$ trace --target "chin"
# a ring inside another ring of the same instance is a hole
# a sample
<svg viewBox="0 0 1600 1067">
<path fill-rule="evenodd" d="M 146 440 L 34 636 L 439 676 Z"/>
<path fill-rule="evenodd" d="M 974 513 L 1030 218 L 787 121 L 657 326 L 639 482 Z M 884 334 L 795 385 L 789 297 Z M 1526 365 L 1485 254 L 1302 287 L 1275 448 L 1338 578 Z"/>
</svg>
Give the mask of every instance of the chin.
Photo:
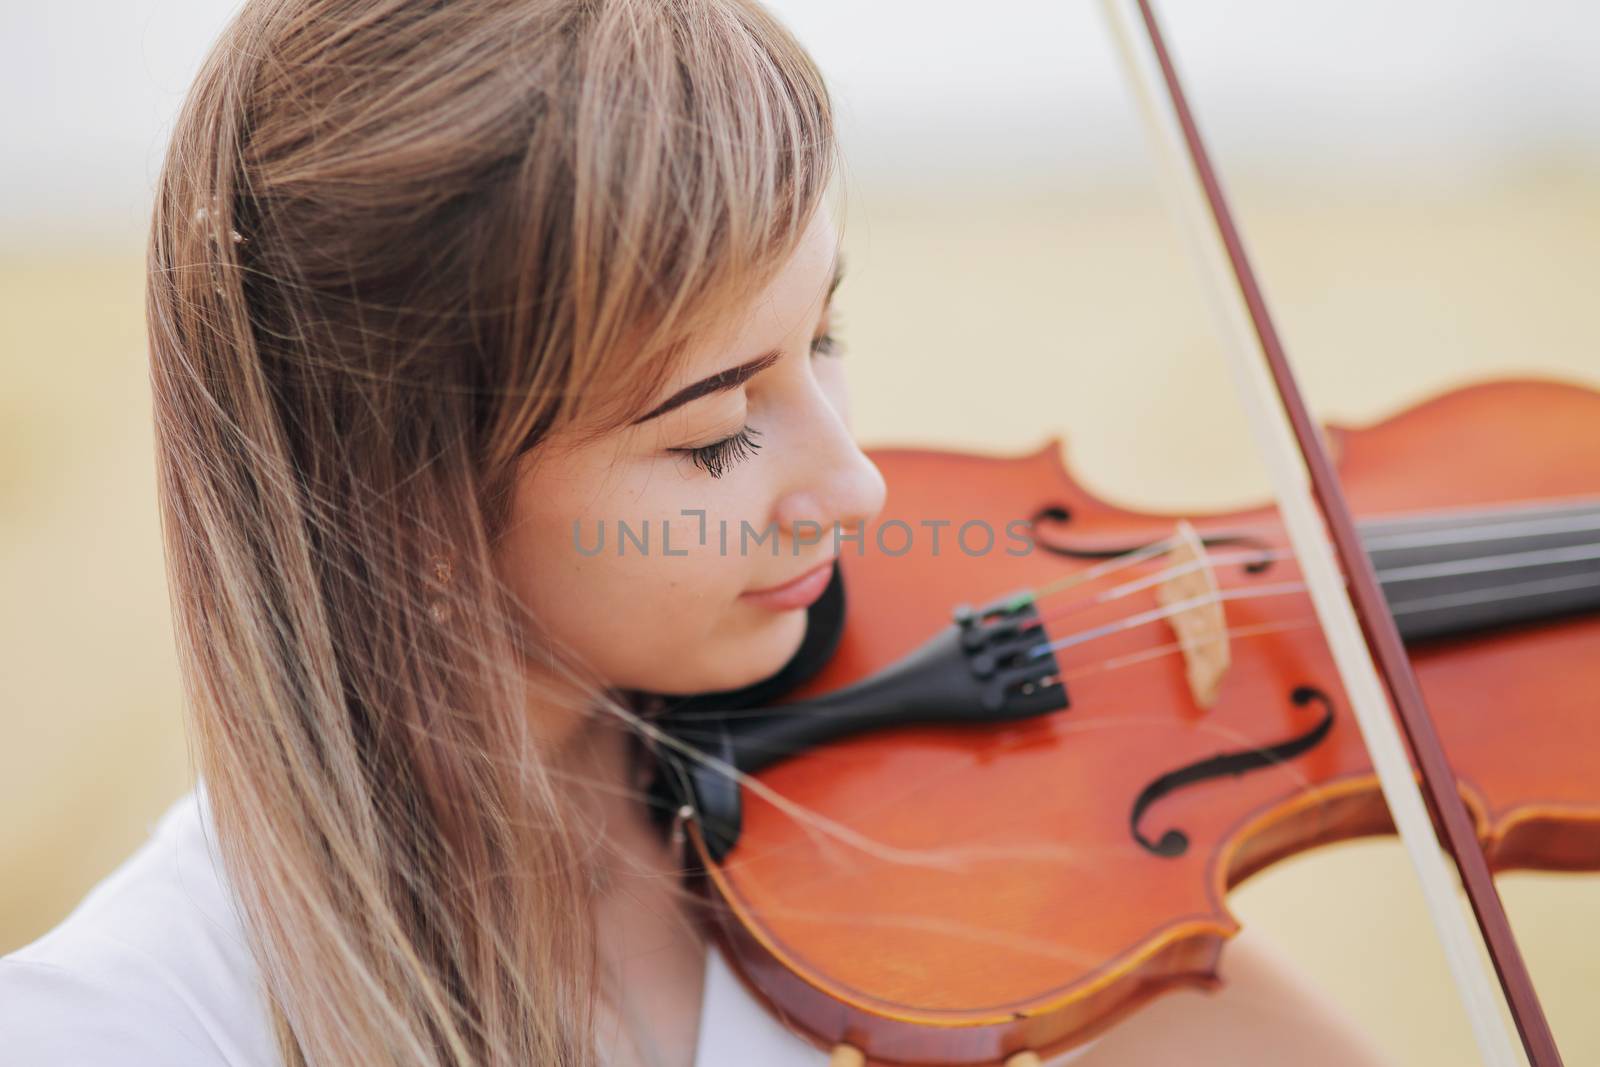
<svg viewBox="0 0 1600 1067">
<path fill-rule="evenodd" d="M 767 625 L 742 628 L 727 639 L 715 643 L 714 661 L 705 663 L 705 670 L 695 673 L 705 676 L 705 683 L 672 692 L 717 692 L 742 688 L 760 681 L 778 672 L 798 650 L 804 638 L 808 616 L 804 609 L 796 609 L 772 617 Z"/>
</svg>

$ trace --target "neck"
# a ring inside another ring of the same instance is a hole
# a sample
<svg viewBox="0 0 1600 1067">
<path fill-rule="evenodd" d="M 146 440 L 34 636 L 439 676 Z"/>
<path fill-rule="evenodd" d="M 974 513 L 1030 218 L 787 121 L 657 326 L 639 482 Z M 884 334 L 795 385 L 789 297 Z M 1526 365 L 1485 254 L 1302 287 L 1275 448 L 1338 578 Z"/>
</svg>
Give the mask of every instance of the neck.
<svg viewBox="0 0 1600 1067">
<path fill-rule="evenodd" d="M 1600 610 L 1600 502 L 1589 501 L 1466 510 L 1363 521 L 1358 528 L 1401 634 L 1407 642 L 1448 636 L 1464 636 L 1502 626 Z"/>
<path fill-rule="evenodd" d="M 608 1067 L 690 1067 L 694 1059 L 705 963 L 705 945 L 692 898 L 681 883 L 681 858 L 649 816 L 633 730 L 605 713 L 597 713 L 596 720 L 563 752 L 562 773 L 573 785 L 583 822 L 595 844 L 593 859 L 598 887 L 594 910 L 602 998 L 598 1035 Z"/>
</svg>

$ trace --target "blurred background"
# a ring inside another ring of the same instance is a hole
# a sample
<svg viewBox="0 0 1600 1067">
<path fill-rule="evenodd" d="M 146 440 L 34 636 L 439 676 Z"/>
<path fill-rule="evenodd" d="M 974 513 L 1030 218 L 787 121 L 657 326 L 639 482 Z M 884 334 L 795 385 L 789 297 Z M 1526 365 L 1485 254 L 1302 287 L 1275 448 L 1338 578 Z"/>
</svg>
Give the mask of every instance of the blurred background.
<svg viewBox="0 0 1600 1067">
<path fill-rule="evenodd" d="M 817 56 L 837 97 L 849 166 L 845 225 L 850 273 L 839 302 L 862 439 L 1016 451 L 1060 435 L 1075 475 L 1099 494 L 1134 508 L 1221 510 L 1265 499 L 1269 490 L 1240 417 L 1198 279 L 1164 201 L 1098 10 L 1089 0 L 873 0 L 783 0 L 773 5 Z M 72 4 L 5 4 L 0 18 L 0 628 L 0 953 L 40 935 L 143 839 L 152 820 L 191 783 L 158 540 L 142 319 L 142 240 L 165 139 L 190 77 L 235 5 L 204 0 L 85 0 Z M 1515 6 L 1478 0 L 1210 0 L 1162 5 L 1169 35 L 1311 405 L 1323 419 L 1359 426 L 1459 384 L 1496 377 L 1552 377 L 1600 386 L 1600 8 L 1577 0 Z M 1269 869 L 1230 898 L 1245 926 L 1261 929 L 1403 1064 L 1454 1065 L 1477 1061 L 1406 860 L 1393 840 L 1338 845 Z M 1498 879 L 1568 1064 L 1600 1063 L 1600 876 L 1515 873 Z"/>
</svg>

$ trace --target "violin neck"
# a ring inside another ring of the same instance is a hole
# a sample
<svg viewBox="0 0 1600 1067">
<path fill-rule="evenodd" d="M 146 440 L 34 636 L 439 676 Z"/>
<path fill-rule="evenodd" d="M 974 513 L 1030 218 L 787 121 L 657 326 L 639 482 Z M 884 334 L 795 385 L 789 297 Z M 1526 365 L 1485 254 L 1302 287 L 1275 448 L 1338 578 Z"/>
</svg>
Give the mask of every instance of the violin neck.
<svg viewBox="0 0 1600 1067">
<path fill-rule="evenodd" d="M 1567 615 L 1600 612 L 1600 501 L 1529 505 L 1360 521 L 1359 530 L 1403 639 L 1408 642 L 1441 637 L 1464 636 L 1507 625 L 1545 620 Z"/>
</svg>

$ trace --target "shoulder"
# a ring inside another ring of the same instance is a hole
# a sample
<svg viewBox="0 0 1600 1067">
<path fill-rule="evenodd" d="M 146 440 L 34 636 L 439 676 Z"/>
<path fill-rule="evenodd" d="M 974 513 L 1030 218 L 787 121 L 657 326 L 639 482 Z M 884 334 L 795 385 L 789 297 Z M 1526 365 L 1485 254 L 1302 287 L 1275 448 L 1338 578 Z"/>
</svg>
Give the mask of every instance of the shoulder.
<svg viewBox="0 0 1600 1067">
<path fill-rule="evenodd" d="M 63 923 L 32 944 L 0 960 L 0 1044 L 6 1063 L 23 1067 L 67 1063 L 109 1063 L 171 1067 L 272 1067 L 279 1062 L 243 929 L 214 848 L 202 789 L 178 801 L 161 819 L 147 842 L 81 902 Z"/>
</svg>

